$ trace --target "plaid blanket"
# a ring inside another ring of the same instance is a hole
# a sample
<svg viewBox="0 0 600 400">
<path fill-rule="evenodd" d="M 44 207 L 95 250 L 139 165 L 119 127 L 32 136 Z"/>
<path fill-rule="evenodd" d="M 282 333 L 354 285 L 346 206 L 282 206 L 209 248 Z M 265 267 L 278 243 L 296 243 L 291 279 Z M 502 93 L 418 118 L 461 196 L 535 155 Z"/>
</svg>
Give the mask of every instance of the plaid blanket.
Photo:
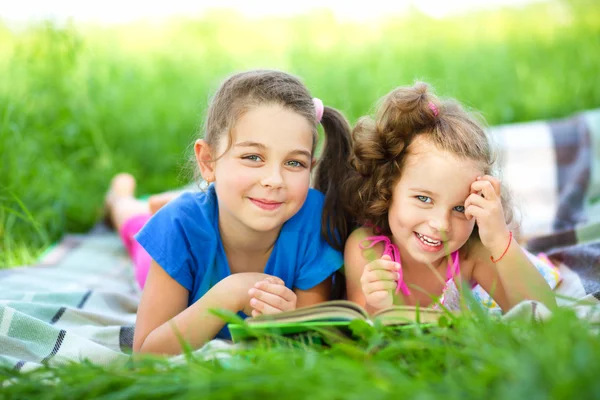
<svg viewBox="0 0 600 400">
<path fill-rule="evenodd" d="M 126 362 L 132 345 L 134 324 L 139 295 L 132 276 L 132 267 L 118 237 L 114 234 L 91 234 L 84 236 L 68 236 L 58 245 L 43 257 L 39 265 L 24 268 L 0 270 L 0 364 L 10 365 L 19 370 L 34 368 L 44 363 L 61 363 L 86 358 L 96 363 Z"/>
<path fill-rule="evenodd" d="M 41 259 L 39 265 L 22 268 L 0 270 L 0 364 L 19 370 L 28 370 L 47 363 L 53 365 L 85 359 L 101 364 L 127 362 L 131 350 L 136 311 L 140 293 L 133 277 L 132 266 L 117 235 L 111 232 L 96 231 L 84 236 L 68 236 Z M 500 161 L 503 172 L 503 181 L 508 182 L 522 222 L 519 231 L 520 240 L 533 252 L 543 251 L 561 261 L 560 269 L 563 279 L 557 290 L 560 305 L 571 307 L 583 318 L 600 322 L 600 240 L 600 109 L 581 113 L 569 118 L 555 121 L 526 123 L 492 127 L 489 131 L 501 147 Z M 504 318 L 546 318 L 551 315 L 547 308 L 535 302 L 523 302 L 507 313 Z M 223 356 L 222 350 L 231 346 L 221 341 L 213 341 L 197 352 L 206 358 Z"/>
<path fill-rule="evenodd" d="M 580 113 L 568 118 L 553 121 L 512 124 L 490 128 L 490 133 L 498 143 L 501 150 L 499 157 L 504 181 L 508 183 L 520 220 L 519 237 L 533 253 L 544 252 L 549 256 L 562 262 L 561 271 L 568 280 L 558 287 L 559 293 L 575 299 L 586 298 L 593 303 L 600 302 L 600 108 Z"/>
</svg>

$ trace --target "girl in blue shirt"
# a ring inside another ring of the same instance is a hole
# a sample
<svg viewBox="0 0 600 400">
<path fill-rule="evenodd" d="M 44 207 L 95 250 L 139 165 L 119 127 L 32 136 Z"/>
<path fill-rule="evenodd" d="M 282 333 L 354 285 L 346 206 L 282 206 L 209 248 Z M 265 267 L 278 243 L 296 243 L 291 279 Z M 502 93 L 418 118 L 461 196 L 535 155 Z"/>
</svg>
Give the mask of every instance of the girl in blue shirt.
<svg viewBox="0 0 600 400">
<path fill-rule="evenodd" d="M 144 225 L 135 238 L 148 254 L 149 267 L 138 311 L 134 341 L 134 352 L 181 354 L 179 335 L 195 349 L 216 337 L 228 339 L 229 335 L 223 320 L 208 312 L 214 308 L 231 310 L 244 316 L 276 313 L 328 300 L 332 274 L 342 266 L 340 235 L 329 233 L 327 226 L 342 226 L 335 215 L 322 216 L 323 205 L 335 203 L 338 192 L 336 174 L 346 165 L 343 148 L 349 144 L 349 126 L 341 114 L 312 98 L 305 86 L 295 77 L 279 71 L 258 70 L 235 74 L 226 80 L 217 91 L 209 107 L 203 137 L 194 143 L 195 161 L 200 175 L 209 185 L 205 191 L 183 193 L 158 210 Z M 316 164 L 317 124 L 321 122 L 327 138 L 316 175 L 315 187 L 321 191 L 309 188 L 311 173 Z M 128 196 L 112 197 L 113 211 L 120 198 L 132 198 L 131 192 Z"/>
</svg>

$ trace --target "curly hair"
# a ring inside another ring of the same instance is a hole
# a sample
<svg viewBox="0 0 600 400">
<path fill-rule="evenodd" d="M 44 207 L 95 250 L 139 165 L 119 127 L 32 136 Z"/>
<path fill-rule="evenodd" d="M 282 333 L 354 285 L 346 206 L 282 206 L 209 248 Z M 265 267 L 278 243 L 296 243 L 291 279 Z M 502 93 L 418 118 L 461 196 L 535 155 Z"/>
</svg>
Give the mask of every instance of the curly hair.
<svg viewBox="0 0 600 400">
<path fill-rule="evenodd" d="M 379 228 L 383 234 L 391 234 L 388 219 L 388 213 L 392 200 L 393 189 L 400 178 L 412 142 L 418 137 L 425 137 L 438 148 L 452 153 L 459 157 L 480 162 L 485 174 L 493 174 L 496 157 L 482 123 L 478 121 L 474 115 L 468 112 L 455 100 L 441 100 L 433 94 L 426 83 L 418 82 L 414 86 L 397 88 L 385 96 L 381 101 L 375 118 L 364 117 L 359 120 L 352 132 L 353 146 L 350 156 L 351 167 L 344 187 L 345 211 L 352 216 L 355 222 L 360 225 L 373 225 Z M 507 224 L 511 222 L 513 213 L 508 194 L 503 187 L 502 200 Z M 478 233 L 476 228 L 472 234 Z"/>
</svg>

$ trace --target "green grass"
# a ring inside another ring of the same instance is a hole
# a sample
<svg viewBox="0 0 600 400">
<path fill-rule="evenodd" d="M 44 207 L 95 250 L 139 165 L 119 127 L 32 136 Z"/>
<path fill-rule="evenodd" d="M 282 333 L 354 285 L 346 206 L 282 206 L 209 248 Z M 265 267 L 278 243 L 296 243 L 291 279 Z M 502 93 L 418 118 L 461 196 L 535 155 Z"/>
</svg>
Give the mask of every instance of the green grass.
<svg viewBox="0 0 600 400">
<path fill-rule="evenodd" d="M 3 398 L 69 399 L 90 398 L 122 399 L 129 398 L 201 398 L 228 399 L 248 398 L 275 399 L 395 399 L 399 398 L 488 399 L 587 399 L 598 398 L 600 365 L 596 360 L 600 350 L 600 342 L 588 325 L 564 309 L 545 323 L 533 323 L 522 320 L 508 324 L 489 319 L 460 318 L 453 329 L 440 329 L 427 334 L 419 330 L 406 331 L 399 337 L 386 330 L 370 327 L 364 323 L 355 325 L 361 339 L 354 342 L 338 341 L 330 348 L 277 346 L 273 347 L 264 341 L 252 350 L 238 350 L 222 360 L 204 361 L 189 354 L 183 363 L 178 364 L 162 359 L 144 359 L 133 361 L 127 366 L 99 366 L 88 363 L 74 364 L 22 373 L 0 368 L 0 384 Z"/>
<path fill-rule="evenodd" d="M 16 32 L 0 25 L 0 268 L 31 263 L 47 245 L 67 232 L 87 231 L 100 216 L 104 192 L 111 174 L 125 170 L 139 176 L 141 193 L 160 191 L 185 183 L 181 173 L 192 139 L 196 136 L 209 97 L 222 78 L 237 70 L 259 67 L 280 68 L 301 76 L 314 95 L 343 110 L 352 122 L 371 110 L 376 100 L 395 86 L 413 83 L 417 78 L 432 83 L 439 94 L 454 97 L 481 111 L 490 124 L 557 118 L 585 109 L 600 107 L 600 87 L 597 83 L 600 58 L 600 7 L 593 0 L 539 3 L 526 7 L 436 20 L 416 13 L 368 24 L 341 22 L 324 12 L 284 19 L 248 20 L 229 12 L 214 12 L 199 20 L 180 18 L 164 25 L 132 24 L 110 27 L 37 24 Z M 224 362 L 202 361 L 192 356 L 184 365 L 173 365 L 164 360 L 139 360 L 127 366 L 102 367 L 85 363 L 21 373 L 0 368 L 0 398 L 188 398 L 192 397 L 285 399 L 512 398 L 597 398 L 600 391 L 600 342 L 595 331 L 564 309 L 551 320 L 541 324 L 462 320 L 454 330 L 393 340 L 384 346 L 386 334 L 378 330 L 363 329 L 364 338 L 357 346 L 339 342 L 330 349 L 267 347 L 235 354 Z"/>
<path fill-rule="evenodd" d="M 136 24 L 108 27 L 39 23 L 17 31 L 0 26 L 0 267 L 31 263 L 43 248 L 66 232 L 87 231 L 101 215 L 102 199 L 110 176 L 119 171 L 130 171 L 140 178 L 140 192 L 152 193 L 183 184 L 182 171 L 192 140 L 197 134 L 209 96 L 224 77 L 238 70 L 259 67 L 280 68 L 301 76 L 315 96 L 344 111 L 353 123 L 359 116 L 370 112 L 376 100 L 395 86 L 413 83 L 417 78 L 432 83 L 440 95 L 455 97 L 482 112 L 490 124 L 562 117 L 581 110 L 600 106 L 600 86 L 596 84 L 600 59 L 600 7 L 592 0 L 535 4 L 528 7 L 481 13 L 436 20 L 416 12 L 372 23 L 340 22 L 324 11 L 287 18 L 246 19 L 229 11 L 214 12 L 198 20 L 179 18 L 162 25 Z"/>
</svg>

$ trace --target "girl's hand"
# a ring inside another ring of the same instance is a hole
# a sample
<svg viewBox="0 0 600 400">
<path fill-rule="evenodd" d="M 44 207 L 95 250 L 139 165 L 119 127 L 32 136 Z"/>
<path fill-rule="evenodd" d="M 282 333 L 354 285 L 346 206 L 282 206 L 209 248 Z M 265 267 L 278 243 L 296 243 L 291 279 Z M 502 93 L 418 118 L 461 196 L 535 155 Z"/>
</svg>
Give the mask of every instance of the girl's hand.
<svg viewBox="0 0 600 400">
<path fill-rule="evenodd" d="M 363 293 L 365 297 L 367 305 L 376 310 L 380 310 L 393 305 L 393 298 L 399 276 L 399 272 L 400 265 L 392 260 L 390 256 L 385 255 L 380 259 L 374 260 L 366 265 L 364 269 L 360 280 Z"/>
<path fill-rule="evenodd" d="M 497 178 L 487 175 L 477 178 L 477 180 L 471 184 L 471 193 L 465 203 L 465 215 L 468 219 L 475 218 L 477 223 L 481 242 L 488 250 L 494 258 L 500 257 L 506 247 L 509 236 L 509 230 L 506 225 L 504 213 L 501 202 L 501 183 Z"/>
<path fill-rule="evenodd" d="M 296 307 L 297 298 L 295 293 L 290 289 L 286 287 L 284 281 L 274 276 L 270 276 L 254 284 L 256 285 L 247 292 L 250 297 L 249 305 L 252 309 L 251 313 L 252 317 L 264 314 L 273 314 L 286 311 L 294 310 Z"/>
</svg>

